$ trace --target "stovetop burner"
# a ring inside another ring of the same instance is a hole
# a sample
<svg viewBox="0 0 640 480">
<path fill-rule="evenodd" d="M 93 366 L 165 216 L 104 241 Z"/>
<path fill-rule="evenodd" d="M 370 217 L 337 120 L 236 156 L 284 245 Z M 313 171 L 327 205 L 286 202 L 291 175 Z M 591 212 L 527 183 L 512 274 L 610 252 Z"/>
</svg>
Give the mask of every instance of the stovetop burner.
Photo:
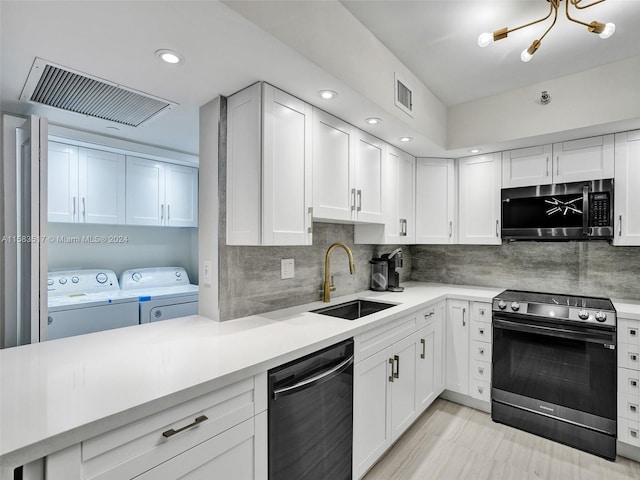
<svg viewBox="0 0 640 480">
<path fill-rule="evenodd" d="M 493 299 L 493 311 L 508 314 L 514 314 L 541 317 L 556 320 L 563 320 L 591 324 L 590 326 L 600 325 L 612 327 L 616 327 L 616 313 L 615 308 L 610 300 L 606 298 L 569 295 L 513 290 L 506 290 Z"/>
</svg>

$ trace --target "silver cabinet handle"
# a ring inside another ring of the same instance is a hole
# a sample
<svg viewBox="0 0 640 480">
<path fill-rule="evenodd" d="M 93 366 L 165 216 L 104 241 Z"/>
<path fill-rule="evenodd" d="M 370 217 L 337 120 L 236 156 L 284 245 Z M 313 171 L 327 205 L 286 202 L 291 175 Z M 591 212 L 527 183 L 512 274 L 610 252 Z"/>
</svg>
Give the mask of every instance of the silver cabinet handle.
<svg viewBox="0 0 640 480">
<path fill-rule="evenodd" d="M 161 204 L 161 220 L 164 220 L 164 204 Z"/>
<path fill-rule="evenodd" d="M 463 308 L 462 321 L 463 326 L 466 326 L 466 322 L 465 318 L 466 312 L 466 308 Z"/>
<path fill-rule="evenodd" d="M 400 236 L 407 236 L 407 220 L 405 219 L 400 219 Z"/>
<path fill-rule="evenodd" d="M 86 218 L 86 201 L 85 197 L 82 197 L 82 206 L 83 210 L 82 215 L 83 215 L 83 219 Z"/>
<path fill-rule="evenodd" d="M 170 204 L 167 204 L 167 221 L 171 220 L 170 219 Z"/>
<path fill-rule="evenodd" d="M 619 215 L 619 236 L 623 235 L 622 234 L 622 215 Z"/>
<path fill-rule="evenodd" d="M 166 438 L 169 438 L 185 430 L 192 428 L 205 421 L 208 420 L 208 417 L 204 415 L 199 416 L 190 424 L 180 428 L 178 430 L 172 429 L 167 430 L 161 434 Z"/>
<path fill-rule="evenodd" d="M 393 358 L 389 358 L 388 361 L 391 367 L 391 373 L 389 377 L 389 382 L 394 382 L 394 360 Z"/>
<path fill-rule="evenodd" d="M 394 355 L 394 360 L 396 364 L 396 371 L 394 374 L 394 378 L 399 378 L 399 357 L 398 355 Z"/>
<path fill-rule="evenodd" d="M 630 354 L 630 360 L 633 361 L 637 361 L 638 359 L 638 355 L 636 354 Z"/>
<path fill-rule="evenodd" d="M 358 189 L 357 192 L 357 210 L 358 212 L 362 210 L 362 190 Z"/>
<path fill-rule="evenodd" d="M 560 176 L 560 167 L 559 169 L 560 156 L 558 155 L 556 159 L 556 175 Z"/>
<path fill-rule="evenodd" d="M 449 236 L 451 239 L 452 235 L 452 221 L 449 221 Z"/>
<path fill-rule="evenodd" d="M 549 174 L 549 156 L 547 156 L 546 159 L 546 175 L 548 178 Z"/>
<path fill-rule="evenodd" d="M 495 234 L 496 232 L 496 237 L 499 237 L 499 221 L 500 220 L 496 219 L 496 227 Z"/>
<path fill-rule="evenodd" d="M 75 221 L 76 211 L 76 197 L 74 196 L 72 197 L 73 201 L 73 211 L 72 216 Z"/>
<path fill-rule="evenodd" d="M 425 339 L 421 339 L 420 341 L 422 345 L 422 352 L 420 357 L 422 358 L 420 359 L 425 359 L 426 355 L 426 343 Z"/>
<path fill-rule="evenodd" d="M 356 190 L 357 189 L 353 188 L 351 190 L 351 209 L 353 212 L 356 208 Z"/>
<path fill-rule="evenodd" d="M 635 329 L 631 329 L 629 332 L 630 336 L 636 336 L 637 334 L 637 330 Z"/>
<path fill-rule="evenodd" d="M 424 314 L 424 318 L 427 319 L 435 314 L 435 311 L 432 311 Z"/>
<path fill-rule="evenodd" d="M 630 431 L 630 436 L 634 437 L 632 438 L 637 438 L 638 436 L 638 431 L 634 430 L 630 430 L 629 433 Z"/>
<path fill-rule="evenodd" d="M 630 380 L 630 384 L 632 387 L 636 387 L 638 386 L 638 382 L 635 380 Z"/>
<path fill-rule="evenodd" d="M 309 207 L 308 210 L 309 221 L 309 225 L 307 230 L 309 234 L 312 234 L 313 232 L 313 207 Z"/>
<path fill-rule="evenodd" d="M 636 413 L 638 409 L 637 405 L 631 404 L 629 406 L 630 411 Z"/>
</svg>

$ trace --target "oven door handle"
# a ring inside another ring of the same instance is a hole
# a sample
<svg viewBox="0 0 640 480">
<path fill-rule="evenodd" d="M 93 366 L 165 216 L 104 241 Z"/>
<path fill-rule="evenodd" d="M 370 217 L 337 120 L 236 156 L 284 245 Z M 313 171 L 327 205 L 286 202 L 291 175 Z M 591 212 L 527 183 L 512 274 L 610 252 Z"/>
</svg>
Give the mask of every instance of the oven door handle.
<svg viewBox="0 0 640 480">
<path fill-rule="evenodd" d="M 592 331 L 586 332 L 577 332 L 573 330 L 538 325 L 524 324 L 496 318 L 494 316 L 493 323 L 494 328 L 500 328 L 510 330 L 556 337 L 593 343 L 599 343 L 610 349 L 615 349 L 615 334 L 607 334 L 605 333 L 599 334 Z"/>
</svg>

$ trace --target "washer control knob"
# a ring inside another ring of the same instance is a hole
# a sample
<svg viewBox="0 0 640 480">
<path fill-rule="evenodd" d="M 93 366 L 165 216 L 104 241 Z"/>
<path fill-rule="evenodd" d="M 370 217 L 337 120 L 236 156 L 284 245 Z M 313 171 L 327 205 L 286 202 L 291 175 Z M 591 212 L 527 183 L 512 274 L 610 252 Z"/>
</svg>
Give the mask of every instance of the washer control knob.
<svg viewBox="0 0 640 480">
<path fill-rule="evenodd" d="M 132 274 L 132 280 L 136 282 L 139 282 L 142 278 L 142 274 L 138 271 L 137 271 Z"/>
<path fill-rule="evenodd" d="M 67 279 L 63 277 L 59 279 L 59 283 L 62 285 L 65 285 L 67 283 Z"/>
<path fill-rule="evenodd" d="M 72 283 L 77 284 L 79 281 L 79 277 L 75 276 L 73 277 L 72 278 Z"/>
<path fill-rule="evenodd" d="M 585 310 L 580 310 L 578 313 L 578 317 L 583 320 L 587 320 L 589 317 L 589 312 Z"/>
<path fill-rule="evenodd" d="M 514 302 L 511 303 L 511 308 L 512 310 L 517 312 L 520 308 L 520 304 L 519 303 L 514 301 Z"/>
<path fill-rule="evenodd" d="M 600 311 L 595 314 L 595 318 L 598 322 L 602 322 L 606 321 L 607 317 L 605 313 L 601 311 Z"/>
<path fill-rule="evenodd" d="M 498 303 L 498 305 L 499 309 L 503 310 L 506 309 L 506 304 L 504 300 L 500 300 Z"/>
<path fill-rule="evenodd" d="M 48 286 L 52 286 L 54 284 L 54 280 L 50 278 L 48 278 L 47 283 Z"/>
<path fill-rule="evenodd" d="M 181 278 L 182 275 L 180 271 L 176 271 L 178 272 L 175 272 L 175 276 L 178 278 Z"/>
<path fill-rule="evenodd" d="M 96 275 L 96 281 L 101 284 L 103 284 L 107 282 L 108 278 L 107 274 L 101 272 Z"/>
</svg>

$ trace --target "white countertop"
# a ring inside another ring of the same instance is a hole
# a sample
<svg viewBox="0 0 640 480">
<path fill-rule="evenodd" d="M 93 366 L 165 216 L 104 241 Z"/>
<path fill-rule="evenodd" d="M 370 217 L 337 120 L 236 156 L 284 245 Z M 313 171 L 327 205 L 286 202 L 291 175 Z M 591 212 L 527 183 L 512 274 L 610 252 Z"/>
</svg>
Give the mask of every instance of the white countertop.
<svg viewBox="0 0 640 480">
<path fill-rule="evenodd" d="M 367 291 L 333 299 L 331 305 L 357 298 L 374 298 L 400 304 L 387 310 L 352 321 L 307 312 L 329 304 L 319 302 L 225 322 L 217 322 L 201 316 L 193 316 L 0 350 L 0 467 L 13 468 L 89 438 L 320 349 L 421 308 L 426 304 L 448 298 L 457 298 L 488 302 L 503 290 L 486 288 L 409 282 L 401 293 Z M 614 305 L 629 318 L 640 318 L 640 304 L 619 301 Z"/>
</svg>

